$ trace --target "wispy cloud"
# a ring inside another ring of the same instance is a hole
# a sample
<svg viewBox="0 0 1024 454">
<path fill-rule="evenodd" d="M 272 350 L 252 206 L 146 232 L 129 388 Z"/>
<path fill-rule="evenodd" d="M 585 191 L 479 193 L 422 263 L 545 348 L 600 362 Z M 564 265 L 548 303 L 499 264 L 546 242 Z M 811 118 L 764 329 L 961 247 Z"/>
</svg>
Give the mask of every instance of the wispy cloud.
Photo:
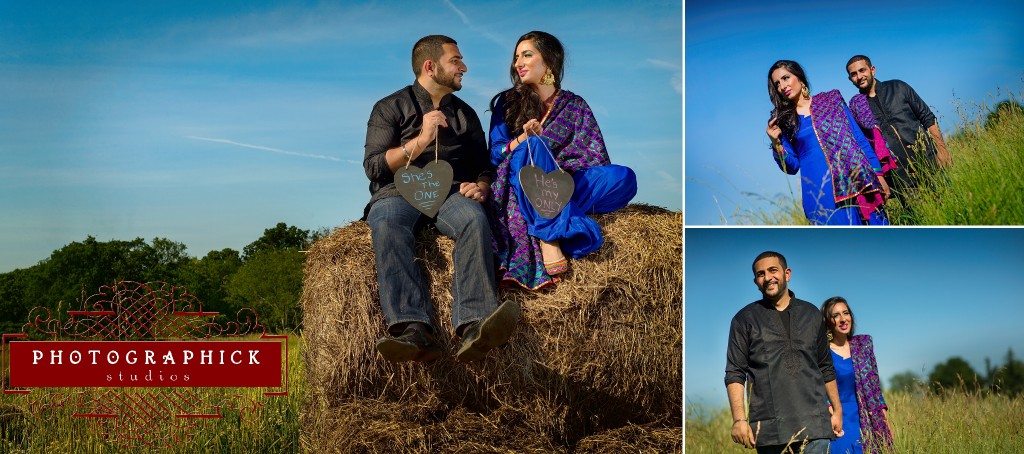
<svg viewBox="0 0 1024 454">
<path fill-rule="evenodd" d="M 648 64 L 658 68 L 669 70 L 674 73 L 670 79 L 670 83 L 675 91 L 682 94 L 682 69 L 680 65 L 662 60 L 654 59 L 647 59 Z"/>
<path fill-rule="evenodd" d="M 494 42 L 503 48 L 510 47 L 510 43 L 487 30 L 488 29 L 475 25 L 469 18 L 469 17 L 458 8 L 449 0 L 443 0 L 443 3 L 457 15 L 458 15 L 462 22 L 475 32 L 479 33 L 484 37 Z"/>
<path fill-rule="evenodd" d="M 662 184 L 674 188 L 681 187 L 680 181 L 677 177 L 677 175 L 674 175 L 666 171 L 660 170 L 655 172 L 658 177 L 660 177 Z"/>
<path fill-rule="evenodd" d="M 232 145 L 247 148 L 273 152 L 286 155 L 325 160 L 340 162 L 354 162 L 349 160 L 343 160 L 339 158 L 331 156 L 297 152 L 259 145 L 249 144 L 237 142 L 231 140 L 216 138 L 212 138 L 193 136 L 185 136 L 185 138 L 196 140 Z"/>
</svg>

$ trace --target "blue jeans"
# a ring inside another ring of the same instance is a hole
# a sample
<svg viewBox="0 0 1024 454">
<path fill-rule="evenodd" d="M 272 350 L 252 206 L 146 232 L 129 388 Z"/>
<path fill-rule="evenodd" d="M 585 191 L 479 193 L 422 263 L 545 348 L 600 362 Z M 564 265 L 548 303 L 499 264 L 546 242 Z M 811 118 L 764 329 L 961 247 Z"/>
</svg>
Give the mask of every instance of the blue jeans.
<svg viewBox="0 0 1024 454">
<path fill-rule="evenodd" d="M 465 324 L 485 318 L 497 309 L 496 281 L 490 228 L 482 205 L 454 191 L 444 202 L 434 221 L 426 217 L 401 197 L 391 197 L 379 200 L 372 205 L 367 217 L 370 228 L 376 261 L 380 303 L 389 331 L 397 325 L 413 322 L 421 322 L 433 327 L 431 315 L 433 308 L 420 268 L 415 261 L 415 236 L 418 229 L 432 221 L 441 233 L 455 241 L 453 255 L 454 273 L 451 291 L 453 299 L 451 314 L 453 327 L 457 329 Z"/>
<path fill-rule="evenodd" d="M 779 454 L 783 453 L 806 454 L 828 454 L 830 446 L 830 439 L 816 439 L 808 441 L 801 452 L 801 447 L 802 441 L 795 442 L 789 446 L 789 450 L 786 450 L 786 445 L 764 446 L 757 446 L 757 454 Z"/>
</svg>

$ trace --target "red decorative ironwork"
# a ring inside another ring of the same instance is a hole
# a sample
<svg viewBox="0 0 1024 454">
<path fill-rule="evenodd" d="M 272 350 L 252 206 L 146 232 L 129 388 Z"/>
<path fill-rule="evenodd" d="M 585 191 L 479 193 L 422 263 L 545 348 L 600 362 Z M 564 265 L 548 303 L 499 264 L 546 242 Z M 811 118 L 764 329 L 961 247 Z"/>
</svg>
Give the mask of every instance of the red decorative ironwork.
<svg viewBox="0 0 1024 454">
<path fill-rule="evenodd" d="M 101 287 L 97 293 L 84 300 L 82 310 L 67 311 L 68 317 L 65 321 L 54 317 L 49 308 L 37 307 L 30 311 L 29 320 L 22 328 L 23 333 L 33 333 L 77 340 L 98 340 L 191 339 L 210 338 L 224 335 L 229 337 L 266 334 L 265 326 L 259 325 L 257 313 L 248 307 L 239 311 L 235 320 L 224 325 L 208 320 L 220 313 L 203 311 L 200 301 L 183 287 L 174 286 L 164 282 L 144 283 L 123 280 L 113 285 Z"/>
<path fill-rule="evenodd" d="M 240 310 L 235 319 L 222 325 L 213 319 L 220 313 L 203 311 L 201 302 L 185 288 L 162 282 L 141 283 L 130 281 L 122 281 L 99 289 L 98 293 L 85 299 L 81 310 L 67 311 L 66 319 L 44 307 L 34 307 L 20 333 L 2 334 L 3 349 L 12 341 L 31 339 L 95 341 L 183 340 L 246 336 L 284 342 L 283 358 L 288 359 L 287 336 L 267 335 L 265 327 L 259 324 L 256 312 L 248 308 Z M 111 444 L 124 447 L 169 447 L 191 441 L 201 421 L 224 418 L 224 410 L 237 411 L 239 419 L 258 415 L 265 404 L 260 400 L 236 394 L 213 393 L 204 388 L 145 388 L 9 389 L 6 375 L 3 384 L 3 393 L 25 395 L 27 411 L 40 415 L 63 408 L 73 410 L 73 416 L 94 420 L 100 436 Z M 282 389 L 266 389 L 263 397 L 288 395 L 288 368 L 286 360 Z"/>
</svg>

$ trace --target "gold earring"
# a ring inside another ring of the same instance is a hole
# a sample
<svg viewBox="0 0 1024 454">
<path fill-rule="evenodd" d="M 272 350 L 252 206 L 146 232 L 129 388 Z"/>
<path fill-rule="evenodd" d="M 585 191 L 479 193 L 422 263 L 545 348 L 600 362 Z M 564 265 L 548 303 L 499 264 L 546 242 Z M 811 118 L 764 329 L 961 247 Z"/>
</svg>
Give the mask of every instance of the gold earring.
<svg viewBox="0 0 1024 454">
<path fill-rule="evenodd" d="M 809 88 L 805 85 L 803 85 L 801 91 L 803 98 L 808 99 L 810 98 Z"/>
<path fill-rule="evenodd" d="M 547 68 L 545 74 L 542 78 L 541 83 L 544 85 L 554 85 L 555 83 L 555 78 L 550 68 Z"/>
</svg>

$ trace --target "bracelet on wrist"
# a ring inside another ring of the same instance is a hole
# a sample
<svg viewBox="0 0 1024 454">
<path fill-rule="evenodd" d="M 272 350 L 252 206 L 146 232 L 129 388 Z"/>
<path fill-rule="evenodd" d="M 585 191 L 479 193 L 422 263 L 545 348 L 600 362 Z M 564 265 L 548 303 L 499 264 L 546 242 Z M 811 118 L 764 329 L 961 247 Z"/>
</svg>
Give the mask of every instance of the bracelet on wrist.
<svg viewBox="0 0 1024 454">
<path fill-rule="evenodd" d="M 402 151 L 404 152 L 405 156 L 407 159 L 407 161 L 411 161 L 411 153 L 407 150 L 406 145 L 407 144 L 402 144 L 401 147 Z"/>
<path fill-rule="evenodd" d="M 734 424 L 742 421 L 746 422 L 748 420 L 745 418 L 734 419 Z"/>
</svg>

